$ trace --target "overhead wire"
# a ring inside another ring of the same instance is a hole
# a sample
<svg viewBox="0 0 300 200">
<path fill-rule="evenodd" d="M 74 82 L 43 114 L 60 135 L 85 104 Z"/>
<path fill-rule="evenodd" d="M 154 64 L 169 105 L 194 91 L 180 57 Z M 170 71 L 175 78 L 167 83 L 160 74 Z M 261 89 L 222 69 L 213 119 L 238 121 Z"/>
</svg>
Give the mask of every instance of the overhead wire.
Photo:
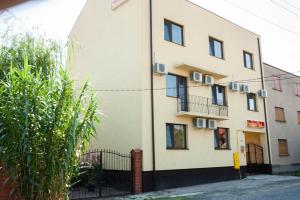
<svg viewBox="0 0 300 200">
<path fill-rule="evenodd" d="M 277 6 L 290 13 L 299 18 L 300 18 L 300 15 L 293 11 L 287 8 L 281 4 L 273 0 L 269 0 L 271 3 Z"/>
<path fill-rule="evenodd" d="M 298 7 L 291 3 L 285 0 L 280 0 L 285 3 L 291 7 L 299 11 L 300 11 L 300 7 Z"/>
<path fill-rule="evenodd" d="M 222 0 L 225 2 L 241 10 L 242 10 L 247 13 L 256 17 L 257 18 L 258 18 L 268 23 L 273 25 L 282 30 L 290 33 L 298 37 L 300 37 L 300 33 L 297 32 L 287 28 L 272 21 L 267 18 L 263 17 L 259 15 L 258 15 L 252 11 L 251 11 L 240 6 L 227 0 Z"/>
<path fill-rule="evenodd" d="M 264 82 L 268 82 L 275 81 L 272 79 L 267 79 L 275 76 L 280 78 L 276 80 L 278 80 L 282 81 L 287 80 L 298 78 L 300 78 L 299 76 L 292 74 L 295 73 L 299 73 L 300 71 L 296 71 L 296 72 L 289 73 L 289 72 L 267 76 L 263 77 L 264 81 Z M 96 88 L 91 90 L 98 92 L 138 92 L 149 91 L 152 89 L 148 88 L 138 88 L 126 89 L 122 88 L 114 89 L 102 89 Z M 234 80 L 223 82 L 217 83 L 223 85 L 228 84 L 233 82 L 243 84 L 248 84 L 250 85 L 254 83 L 258 83 L 262 81 L 262 80 L 261 76 L 260 78 L 247 79 L 241 80 Z M 164 90 L 171 89 L 175 89 L 178 87 L 162 87 L 160 88 L 153 88 L 154 91 Z M 187 88 L 194 88 L 201 87 L 203 86 L 198 84 L 196 85 L 191 85 L 185 87 Z M 288 75 L 292 77 L 283 77 L 281 76 L 285 76 Z M 295 84 L 300 84 L 300 83 L 296 83 L 295 81 Z"/>
</svg>

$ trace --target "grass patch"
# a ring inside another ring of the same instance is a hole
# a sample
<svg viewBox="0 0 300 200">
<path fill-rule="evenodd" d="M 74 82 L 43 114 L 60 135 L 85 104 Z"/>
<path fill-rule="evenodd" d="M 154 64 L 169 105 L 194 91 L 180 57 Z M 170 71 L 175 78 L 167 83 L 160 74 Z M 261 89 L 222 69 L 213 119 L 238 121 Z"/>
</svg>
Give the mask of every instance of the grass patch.
<svg viewBox="0 0 300 200">
<path fill-rule="evenodd" d="M 296 176 L 300 177 L 300 172 L 297 172 L 292 175 Z"/>
</svg>

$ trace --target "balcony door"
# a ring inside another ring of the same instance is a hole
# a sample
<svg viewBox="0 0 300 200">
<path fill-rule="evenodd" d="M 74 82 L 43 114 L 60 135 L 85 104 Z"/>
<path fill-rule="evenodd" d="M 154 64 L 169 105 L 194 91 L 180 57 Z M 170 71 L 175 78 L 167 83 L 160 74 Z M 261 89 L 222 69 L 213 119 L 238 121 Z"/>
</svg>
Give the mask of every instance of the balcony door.
<svg viewBox="0 0 300 200">
<path fill-rule="evenodd" d="M 223 86 L 217 85 L 213 85 L 212 88 L 212 103 L 217 105 L 226 106 L 226 102 L 225 87 Z"/>
<path fill-rule="evenodd" d="M 179 106 L 180 111 L 188 111 L 188 107 L 187 90 L 187 81 L 186 77 L 184 77 L 172 74 L 169 74 L 166 76 L 167 78 L 166 82 L 167 84 L 166 88 L 167 86 L 166 92 L 167 90 L 167 96 L 171 97 L 175 97 L 179 99 L 180 101 L 178 102 L 180 102 L 178 106 Z"/>
</svg>

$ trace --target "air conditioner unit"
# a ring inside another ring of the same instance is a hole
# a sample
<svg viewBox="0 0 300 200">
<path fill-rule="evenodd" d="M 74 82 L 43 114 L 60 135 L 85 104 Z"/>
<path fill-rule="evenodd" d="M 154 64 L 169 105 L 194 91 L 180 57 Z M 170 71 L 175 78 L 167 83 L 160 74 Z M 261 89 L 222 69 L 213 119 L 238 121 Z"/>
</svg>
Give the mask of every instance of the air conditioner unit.
<svg viewBox="0 0 300 200">
<path fill-rule="evenodd" d="M 201 129 L 206 128 L 206 119 L 202 118 L 196 118 L 192 121 L 194 122 L 194 126 L 197 128 Z"/>
<path fill-rule="evenodd" d="M 203 77 L 201 73 L 197 72 L 193 72 L 191 75 L 191 80 L 195 82 L 202 83 L 203 79 Z"/>
<path fill-rule="evenodd" d="M 213 129 L 213 130 L 217 129 L 217 120 L 209 119 L 208 122 L 208 127 L 209 129 Z"/>
<path fill-rule="evenodd" d="M 268 96 L 267 90 L 262 90 L 264 89 L 260 90 L 258 93 L 258 97 L 259 96 L 263 98 L 269 97 Z"/>
<path fill-rule="evenodd" d="M 162 75 L 167 74 L 167 70 L 165 64 L 157 63 L 155 63 L 154 68 L 154 70 L 153 70 L 155 73 L 160 74 Z"/>
<path fill-rule="evenodd" d="M 230 82 L 229 86 L 230 90 L 235 91 L 239 91 L 240 90 L 240 86 L 239 83 L 235 82 Z"/>
<path fill-rule="evenodd" d="M 204 84 L 207 85 L 213 85 L 214 83 L 214 78 L 212 76 L 206 75 L 204 77 Z"/>
<path fill-rule="evenodd" d="M 240 91 L 244 93 L 250 93 L 250 89 L 248 85 L 246 85 L 242 84 L 241 86 L 240 84 Z"/>
</svg>

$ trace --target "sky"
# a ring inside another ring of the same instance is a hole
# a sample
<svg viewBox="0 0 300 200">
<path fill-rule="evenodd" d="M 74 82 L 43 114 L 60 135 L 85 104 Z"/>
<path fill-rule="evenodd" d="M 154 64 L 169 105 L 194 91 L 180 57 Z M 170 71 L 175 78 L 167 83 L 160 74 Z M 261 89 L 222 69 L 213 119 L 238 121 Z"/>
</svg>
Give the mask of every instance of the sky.
<svg viewBox="0 0 300 200">
<path fill-rule="evenodd" d="M 300 1 L 298 0 L 232 0 L 190 0 L 193 2 L 247 29 L 260 35 L 262 42 L 262 53 L 264 62 L 285 70 L 291 72 L 296 72 L 300 71 Z M 13 20 L 13 27 L 22 30 L 31 29 L 35 26 L 40 31 L 53 38 L 65 42 L 72 27 L 85 4 L 87 0 L 30 0 L 29 2 L 13 7 L 7 12 L 1 14 L 0 18 Z M 6 23 L 2 23 L 0 29 Z M 13 16 L 12 18 L 7 16 Z M 300 75 L 300 73 L 295 74 Z"/>
</svg>

